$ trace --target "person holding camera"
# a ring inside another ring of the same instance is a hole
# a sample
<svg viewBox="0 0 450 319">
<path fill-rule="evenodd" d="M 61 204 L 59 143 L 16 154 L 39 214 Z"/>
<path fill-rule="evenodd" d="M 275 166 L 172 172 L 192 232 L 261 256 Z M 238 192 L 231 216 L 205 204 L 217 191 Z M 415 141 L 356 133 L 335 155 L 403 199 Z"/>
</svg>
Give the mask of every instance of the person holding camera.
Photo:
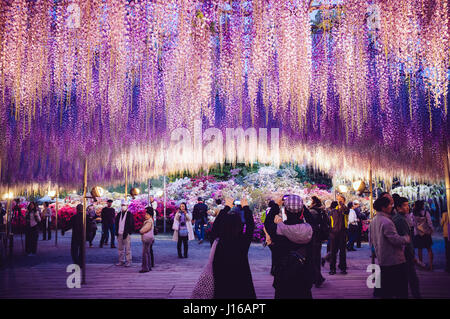
<svg viewBox="0 0 450 319">
<path fill-rule="evenodd" d="M 173 236 L 173 240 L 178 242 L 177 243 L 178 258 L 188 258 L 188 240 L 194 240 L 194 233 L 192 227 L 192 219 L 187 209 L 186 203 L 181 203 L 178 211 L 175 216 L 173 226 L 174 233 Z M 181 248 L 182 244 L 184 247 L 184 255 L 182 255 Z"/>
</svg>

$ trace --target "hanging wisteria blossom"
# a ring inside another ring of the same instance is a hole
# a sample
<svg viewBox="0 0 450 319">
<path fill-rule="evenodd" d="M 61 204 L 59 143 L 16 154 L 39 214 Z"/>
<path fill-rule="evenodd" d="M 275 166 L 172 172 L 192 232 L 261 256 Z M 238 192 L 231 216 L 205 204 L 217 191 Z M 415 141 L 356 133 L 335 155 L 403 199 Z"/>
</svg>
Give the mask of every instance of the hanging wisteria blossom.
<svg viewBox="0 0 450 319">
<path fill-rule="evenodd" d="M 88 160 L 90 181 L 114 183 L 122 179 L 126 167 L 132 180 L 139 181 L 158 174 L 206 168 L 215 162 L 234 161 L 239 157 L 245 161 L 273 162 L 272 153 L 261 151 L 230 155 L 221 150 L 202 153 L 203 163 L 173 161 L 180 155 L 168 146 L 172 131 L 183 126 L 193 132 L 197 121 L 203 129 L 214 127 L 225 133 L 227 128 L 279 128 L 280 139 L 278 161 L 308 163 L 320 169 L 357 175 L 366 173 L 369 163 L 377 176 L 415 177 L 419 179 L 440 180 L 442 173 L 442 151 L 450 137 L 448 102 L 449 72 L 449 10 L 447 0 L 367 0 L 317 1 L 305 0 L 35 0 L 0 0 L 0 167 L 1 187 L 30 187 L 36 183 L 50 182 L 68 186 L 79 184 L 82 180 L 84 161 Z M 250 138 L 250 149 L 259 146 Z"/>
</svg>

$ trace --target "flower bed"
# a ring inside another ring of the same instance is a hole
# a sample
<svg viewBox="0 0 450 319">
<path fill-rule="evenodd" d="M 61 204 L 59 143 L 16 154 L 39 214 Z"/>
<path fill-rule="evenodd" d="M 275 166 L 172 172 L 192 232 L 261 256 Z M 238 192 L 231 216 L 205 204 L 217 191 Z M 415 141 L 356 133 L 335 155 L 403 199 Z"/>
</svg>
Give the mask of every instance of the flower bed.
<svg viewBox="0 0 450 319">
<path fill-rule="evenodd" d="M 71 217 L 76 214 L 76 208 L 75 206 L 67 205 L 66 203 L 66 205 L 58 209 L 58 229 L 61 229 L 67 226 L 69 222 Z M 51 204 L 50 206 L 52 210 L 52 227 L 55 228 L 56 219 L 55 218 L 56 214 L 55 209 L 55 204 Z"/>
</svg>

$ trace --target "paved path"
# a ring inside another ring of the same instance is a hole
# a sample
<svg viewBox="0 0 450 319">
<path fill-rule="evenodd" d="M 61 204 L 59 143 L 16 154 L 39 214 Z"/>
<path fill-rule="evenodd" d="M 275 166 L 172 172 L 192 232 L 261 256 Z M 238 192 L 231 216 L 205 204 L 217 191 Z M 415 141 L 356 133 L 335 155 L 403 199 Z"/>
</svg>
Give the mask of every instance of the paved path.
<svg viewBox="0 0 450 319">
<path fill-rule="evenodd" d="M 91 298 L 95 299 L 112 298 L 190 298 L 191 292 L 208 257 L 210 247 L 208 243 L 199 244 L 193 241 L 189 242 L 189 259 L 177 259 L 176 244 L 169 235 L 158 235 L 154 248 L 156 264 L 151 272 L 140 275 L 141 249 L 140 235 L 132 235 L 133 266 L 129 268 L 113 266 L 117 259 L 117 250 L 109 247 L 99 248 L 98 243 L 100 236 L 98 232 L 95 241 L 95 247 L 87 248 L 87 283 L 79 289 L 69 289 L 66 285 L 67 276 L 66 267 L 72 263 L 70 256 L 70 243 L 71 233 L 69 232 L 63 237 L 59 236 L 59 247 L 54 247 L 54 241 L 39 241 L 38 256 L 30 257 L 23 255 L 20 236 L 15 239 L 15 255 L 10 264 L 0 270 L 0 298 Z M 366 269 L 370 261 L 370 252 L 368 244 L 364 244 L 357 252 L 348 252 L 348 275 L 328 276 L 328 266 L 322 269 L 326 281 L 321 288 L 313 288 L 313 297 L 318 299 L 327 298 L 357 298 L 372 299 L 372 291 L 366 287 L 367 276 Z M 422 293 L 425 298 L 450 298 L 450 275 L 444 272 L 443 245 L 443 238 L 434 238 L 435 268 L 433 272 L 418 270 Z M 272 278 L 269 273 L 270 267 L 270 251 L 259 244 L 252 244 L 249 253 L 249 259 L 257 297 L 262 299 L 273 298 Z"/>
</svg>

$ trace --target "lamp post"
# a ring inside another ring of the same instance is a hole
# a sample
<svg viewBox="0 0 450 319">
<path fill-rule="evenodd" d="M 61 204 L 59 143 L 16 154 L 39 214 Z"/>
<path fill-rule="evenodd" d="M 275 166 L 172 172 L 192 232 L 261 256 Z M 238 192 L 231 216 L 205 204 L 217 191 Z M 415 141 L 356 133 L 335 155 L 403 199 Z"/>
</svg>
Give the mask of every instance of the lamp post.
<svg viewBox="0 0 450 319">
<path fill-rule="evenodd" d="M 341 193 L 347 193 L 348 191 L 348 187 L 345 185 L 339 185 L 338 187 L 338 191 Z"/>
<path fill-rule="evenodd" d="M 360 180 L 356 180 L 358 181 L 353 182 L 352 186 L 355 192 L 357 192 L 362 193 L 365 189 L 366 185 L 365 185 L 364 181 Z"/>
<path fill-rule="evenodd" d="M 125 201 L 127 201 L 128 193 L 128 176 L 127 167 L 125 167 Z"/>
</svg>

